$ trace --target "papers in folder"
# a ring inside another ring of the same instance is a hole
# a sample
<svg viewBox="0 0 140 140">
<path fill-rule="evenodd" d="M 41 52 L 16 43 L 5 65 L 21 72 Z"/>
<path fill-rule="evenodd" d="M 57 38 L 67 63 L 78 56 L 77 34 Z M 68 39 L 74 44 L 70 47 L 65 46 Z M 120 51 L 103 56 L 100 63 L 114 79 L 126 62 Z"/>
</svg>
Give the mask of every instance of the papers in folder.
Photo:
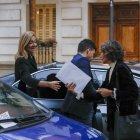
<svg viewBox="0 0 140 140">
<path fill-rule="evenodd" d="M 74 89 L 76 93 L 80 94 L 83 90 L 87 84 L 91 79 L 91 77 L 89 76 L 81 70 L 71 62 L 67 62 L 67 64 L 66 62 L 57 74 L 56 77 L 65 84 L 68 83 L 72 83 L 72 82 L 76 84 L 76 85 L 75 89 Z"/>
</svg>

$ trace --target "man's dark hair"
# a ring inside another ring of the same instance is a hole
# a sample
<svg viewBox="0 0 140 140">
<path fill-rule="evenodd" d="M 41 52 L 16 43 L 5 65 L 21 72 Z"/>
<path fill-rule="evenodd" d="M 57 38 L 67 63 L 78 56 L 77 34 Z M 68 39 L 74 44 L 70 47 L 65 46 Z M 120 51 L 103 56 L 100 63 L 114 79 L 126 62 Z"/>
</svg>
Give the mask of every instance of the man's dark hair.
<svg viewBox="0 0 140 140">
<path fill-rule="evenodd" d="M 110 42 L 105 42 L 105 43 L 101 45 L 101 53 L 102 51 L 105 55 L 106 53 L 106 57 L 113 62 L 116 61 L 123 61 L 124 55 L 124 51 L 121 45 L 118 41 L 114 41 Z"/>
<path fill-rule="evenodd" d="M 78 52 L 83 52 L 88 49 L 92 50 L 96 50 L 96 46 L 94 42 L 88 39 L 84 39 L 79 43 L 78 48 Z"/>
</svg>

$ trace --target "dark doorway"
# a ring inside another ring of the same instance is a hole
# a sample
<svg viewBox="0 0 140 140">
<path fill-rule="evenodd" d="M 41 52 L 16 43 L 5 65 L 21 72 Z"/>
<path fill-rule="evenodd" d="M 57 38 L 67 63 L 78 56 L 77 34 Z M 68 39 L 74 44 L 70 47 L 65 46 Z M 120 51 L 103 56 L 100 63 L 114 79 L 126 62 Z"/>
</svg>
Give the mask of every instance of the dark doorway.
<svg viewBox="0 0 140 140">
<path fill-rule="evenodd" d="M 128 3 L 114 3 L 114 39 L 120 41 L 122 44 L 124 48 L 125 52 L 125 59 L 128 60 L 140 61 L 140 16 L 140 6 L 138 2 L 130 2 Z M 90 4 L 89 5 L 90 33 L 90 38 L 95 41 L 98 47 L 97 51 L 97 55 L 99 54 L 100 46 L 102 43 L 109 40 L 109 22 L 110 10 L 109 3 L 94 3 Z"/>
</svg>

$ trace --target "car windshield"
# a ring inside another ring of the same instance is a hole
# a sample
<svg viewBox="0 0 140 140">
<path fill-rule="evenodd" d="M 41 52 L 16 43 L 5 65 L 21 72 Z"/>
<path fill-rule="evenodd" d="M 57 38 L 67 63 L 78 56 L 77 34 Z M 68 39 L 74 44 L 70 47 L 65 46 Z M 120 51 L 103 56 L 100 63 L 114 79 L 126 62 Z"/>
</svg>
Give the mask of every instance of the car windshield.
<svg viewBox="0 0 140 140">
<path fill-rule="evenodd" d="M 7 122 L 7 121 L 19 123 L 19 122 L 22 123 L 26 121 L 28 121 L 28 123 L 34 120 L 34 122 L 36 122 L 40 120 L 42 120 L 46 118 L 50 118 L 52 113 L 53 112 L 46 108 L 45 108 L 38 103 L 32 98 L 31 98 L 26 95 L 25 95 L 18 90 L 8 85 L 1 82 L 0 81 L 0 126 L 2 126 L 1 124 Z"/>
</svg>

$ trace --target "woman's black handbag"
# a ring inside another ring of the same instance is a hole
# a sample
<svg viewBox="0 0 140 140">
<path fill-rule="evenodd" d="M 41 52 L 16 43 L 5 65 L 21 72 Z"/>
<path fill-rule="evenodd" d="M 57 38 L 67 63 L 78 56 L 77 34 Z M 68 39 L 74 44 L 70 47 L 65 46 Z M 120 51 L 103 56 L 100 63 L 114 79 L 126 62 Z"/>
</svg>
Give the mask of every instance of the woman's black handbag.
<svg viewBox="0 0 140 140">
<path fill-rule="evenodd" d="M 119 106 L 119 102 L 116 102 L 117 109 L 115 113 L 115 117 L 114 132 L 115 140 L 140 140 L 140 105 L 138 102 L 137 107 L 137 113 L 133 115 L 121 116 L 120 117 Z M 117 72 L 116 74 L 116 84 L 118 90 L 119 88 L 119 82 Z"/>
<path fill-rule="evenodd" d="M 116 139 L 117 140 L 140 140 L 140 110 L 138 110 L 137 114 L 133 115 L 121 116 L 119 114 L 119 110 L 117 110 L 115 114 L 115 122 L 114 135 Z"/>
</svg>

